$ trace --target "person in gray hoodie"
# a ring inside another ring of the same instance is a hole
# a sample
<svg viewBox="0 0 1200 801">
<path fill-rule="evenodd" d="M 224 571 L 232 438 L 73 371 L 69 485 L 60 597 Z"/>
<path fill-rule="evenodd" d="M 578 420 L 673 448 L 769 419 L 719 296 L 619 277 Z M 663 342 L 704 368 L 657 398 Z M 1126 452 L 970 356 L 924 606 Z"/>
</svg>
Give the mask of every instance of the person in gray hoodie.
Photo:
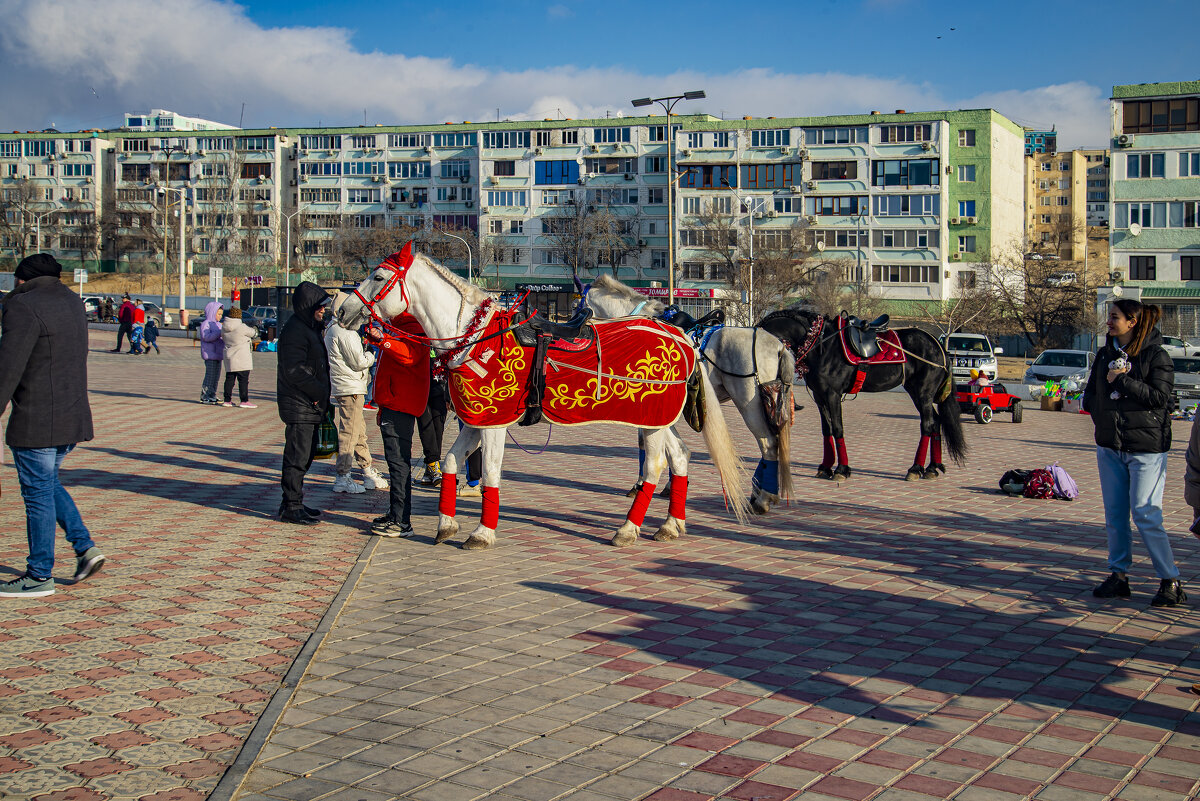
<svg viewBox="0 0 1200 801">
<path fill-rule="evenodd" d="M 201 355 L 205 365 L 205 372 L 200 402 L 209 405 L 220 405 L 217 395 L 217 385 L 220 375 L 224 351 L 221 321 L 223 314 L 223 308 L 219 302 L 213 301 L 205 305 L 205 320 L 198 329 L 201 343 Z"/>
<path fill-rule="evenodd" d="M 252 341 L 258 334 L 257 330 L 243 322 L 240 308 L 234 305 L 222 320 L 222 338 L 224 346 L 224 362 L 225 374 L 223 407 L 233 407 L 232 392 L 235 379 L 238 384 L 240 403 L 240 408 L 256 408 L 256 405 L 249 402 L 248 387 L 249 374 L 253 368 Z"/>
</svg>

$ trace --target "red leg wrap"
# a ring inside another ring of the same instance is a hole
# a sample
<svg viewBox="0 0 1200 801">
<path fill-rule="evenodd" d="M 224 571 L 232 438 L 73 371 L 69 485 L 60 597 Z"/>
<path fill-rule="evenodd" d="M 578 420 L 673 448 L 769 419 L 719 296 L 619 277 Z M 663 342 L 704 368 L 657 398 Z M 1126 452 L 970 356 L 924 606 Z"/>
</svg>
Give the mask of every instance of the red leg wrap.
<svg viewBox="0 0 1200 801">
<path fill-rule="evenodd" d="M 688 477 L 684 476 L 675 475 L 671 477 L 671 484 L 669 505 L 669 509 L 668 513 L 670 517 L 674 517 L 682 521 L 685 520 L 685 509 L 687 493 Z"/>
<path fill-rule="evenodd" d="M 914 465 L 923 467 L 926 463 L 930 448 L 931 437 L 927 435 L 922 435 L 920 439 L 915 458 Z"/>
<path fill-rule="evenodd" d="M 932 458 L 931 460 L 933 464 L 942 464 L 942 438 L 939 434 L 932 437 L 931 447 L 932 445 Z"/>
<path fill-rule="evenodd" d="M 454 517 L 456 513 L 456 493 L 457 489 L 456 480 L 456 475 L 452 473 L 443 473 L 439 496 L 439 512 L 449 517 Z"/>
<path fill-rule="evenodd" d="M 482 486 L 482 505 L 481 524 L 486 528 L 494 530 L 498 527 L 498 514 L 499 508 L 498 487 L 494 487 Z"/>
<path fill-rule="evenodd" d="M 836 438 L 836 447 L 838 460 L 838 464 L 844 466 L 849 466 L 848 457 L 845 443 L 843 438 Z"/>
<path fill-rule="evenodd" d="M 828 468 L 832 468 L 835 462 L 834 438 L 830 436 L 824 437 L 823 448 L 823 458 L 821 463 L 821 467 Z"/>
<path fill-rule="evenodd" d="M 635 498 L 627 517 L 628 521 L 639 527 L 643 524 L 644 517 L 655 489 L 655 485 L 647 482 L 644 482 L 641 487 L 638 494 Z"/>
</svg>

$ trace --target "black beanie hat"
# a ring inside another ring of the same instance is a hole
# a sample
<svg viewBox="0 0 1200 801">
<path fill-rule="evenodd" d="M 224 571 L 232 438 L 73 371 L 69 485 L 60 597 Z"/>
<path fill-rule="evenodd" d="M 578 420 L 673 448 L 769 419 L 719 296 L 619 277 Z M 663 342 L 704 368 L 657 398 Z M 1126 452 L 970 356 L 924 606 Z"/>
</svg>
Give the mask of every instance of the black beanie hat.
<svg viewBox="0 0 1200 801">
<path fill-rule="evenodd" d="M 18 265 L 14 274 L 16 279 L 25 281 L 44 276 L 59 276 L 62 270 L 61 266 L 54 257 L 46 253 L 39 253 L 24 258 Z"/>
</svg>

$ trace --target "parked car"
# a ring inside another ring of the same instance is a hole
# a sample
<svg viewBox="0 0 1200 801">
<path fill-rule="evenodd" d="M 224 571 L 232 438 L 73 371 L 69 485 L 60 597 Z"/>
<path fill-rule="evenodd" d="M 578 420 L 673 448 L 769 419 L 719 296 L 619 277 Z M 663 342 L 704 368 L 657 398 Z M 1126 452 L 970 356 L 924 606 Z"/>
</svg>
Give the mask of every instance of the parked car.
<svg viewBox="0 0 1200 801">
<path fill-rule="evenodd" d="M 1175 373 L 1174 391 L 1177 405 L 1182 406 L 1188 406 L 1200 400 L 1200 357 L 1177 357 L 1172 359 Z"/>
<path fill-rule="evenodd" d="M 1036 359 L 1025 362 L 1028 366 L 1023 379 L 1027 383 L 1042 383 L 1048 380 L 1061 381 L 1069 378 L 1085 382 L 1096 355 L 1090 351 L 1063 349 L 1048 349 L 1039 354 Z"/>
<path fill-rule="evenodd" d="M 1181 338 L 1172 336 L 1163 336 L 1163 349 L 1172 357 L 1181 357 L 1200 356 L 1200 346 L 1196 346 Z"/>
<path fill-rule="evenodd" d="M 164 327 L 168 327 L 172 324 L 173 318 L 171 314 L 165 310 L 157 303 L 147 301 L 143 301 L 143 306 L 145 310 L 146 320 L 154 318 L 160 328 Z"/>
<path fill-rule="evenodd" d="M 1050 275 L 1047 279 L 1047 286 L 1054 287 L 1061 287 L 1073 285 L 1077 282 L 1077 274 L 1074 272 L 1058 272 Z"/>
<path fill-rule="evenodd" d="M 261 338 L 266 339 L 270 326 L 277 326 L 277 311 L 275 307 L 269 306 L 250 306 L 243 310 L 242 318 L 245 323 L 257 329 Z"/>
<path fill-rule="evenodd" d="M 970 370 L 977 369 L 992 381 L 996 380 L 998 368 L 997 356 L 1003 353 L 1003 348 L 994 348 L 986 334 L 955 333 L 941 338 L 942 343 L 946 349 L 956 384 L 970 380 Z"/>
</svg>

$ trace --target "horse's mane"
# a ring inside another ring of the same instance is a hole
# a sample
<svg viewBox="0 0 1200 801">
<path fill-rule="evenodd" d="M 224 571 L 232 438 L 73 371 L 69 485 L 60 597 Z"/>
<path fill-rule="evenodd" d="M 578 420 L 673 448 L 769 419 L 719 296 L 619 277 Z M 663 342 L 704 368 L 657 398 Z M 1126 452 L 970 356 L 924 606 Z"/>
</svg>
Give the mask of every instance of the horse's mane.
<svg viewBox="0 0 1200 801">
<path fill-rule="evenodd" d="M 607 274 L 600 276 L 592 282 L 592 291 L 599 289 L 619 296 L 634 302 L 646 302 L 645 308 L 655 314 L 664 310 L 664 306 L 661 301 L 650 299 Z"/>
<path fill-rule="evenodd" d="M 816 311 L 803 311 L 791 308 L 772 311 L 762 318 L 763 320 L 778 319 L 782 318 L 792 320 L 800 321 L 807 324 L 815 317 L 820 316 Z"/>
<path fill-rule="evenodd" d="M 481 303 L 488 297 L 487 293 L 459 277 L 450 270 L 426 254 L 420 253 L 415 253 L 413 258 L 420 258 L 436 273 L 457 289 L 467 301 Z"/>
</svg>

